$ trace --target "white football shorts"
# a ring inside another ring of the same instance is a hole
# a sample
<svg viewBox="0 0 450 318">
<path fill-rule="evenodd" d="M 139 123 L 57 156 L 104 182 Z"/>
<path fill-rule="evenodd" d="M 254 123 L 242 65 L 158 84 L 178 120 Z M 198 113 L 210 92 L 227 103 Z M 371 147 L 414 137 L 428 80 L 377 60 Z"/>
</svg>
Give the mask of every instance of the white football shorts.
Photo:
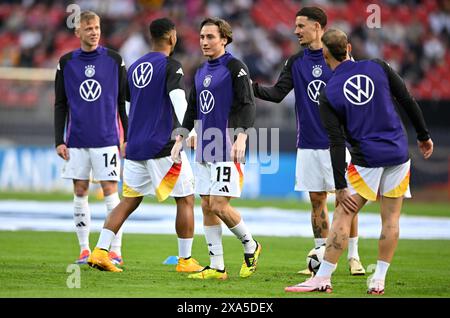
<svg viewBox="0 0 450 318">
<path fill-rule="evenodd" d="M 376 201 L 378 193 L 383 196 L 391 198 L 397 198 L 403 196 L 410 199 L 411 195 L 409 187 L 410 173 L 410 159 L 405 163 L 400 165 L 385 167 L 373 168 L 363 167 L 351 164 L 348 167 L 346 177 L 349 190 L 352 194 L 357 193 L 366 199 L 372 201 Z"/>
<path fill-rule="evenodd" d="M 201 195 L 212 195 L 230 197 L 239 197 L 241 196 L 244 179 L 244 164 L 232 162 L 218 162 L 214 163 L 195 163 L 195 170 L 196 175 L 195 186 L 195 193 Z"/>
<path fill-rule="evenodd" d="M 321 192 L 326 191 L 334 191 L 335 187 L 332 167 L 330 153 L 329 149 L 297 149 L 296 170 L 296 174 L 295 191 Z"/>
<path fill-rule="evenodd" d="M 182 159 L 181 163 L 174 163 L 170 156 L 154 159 L 139 161 L 129 160 L 125 159 L 124 163 L 123 180 L 123 197 L 137 197 L 149 195 L 155 196 L 160 202 L 166 200 L 169 196 L 176 197 L 183 197 L 194 194 L 194 178 L 191 166 L 184 151 L 180 153 Z"/>
<path fill-rule="evenodd" d="M 68 148 L 69 154 L 69 160 L 64 163 L 62 171 L 62 177 L 66 179 L 87 180 L 93 179 L 99 181 L 120 181 L 121 159 L 119 149 L 117 146 L 107 146 L 109 147 L 93 148 Z"/>
</svg>

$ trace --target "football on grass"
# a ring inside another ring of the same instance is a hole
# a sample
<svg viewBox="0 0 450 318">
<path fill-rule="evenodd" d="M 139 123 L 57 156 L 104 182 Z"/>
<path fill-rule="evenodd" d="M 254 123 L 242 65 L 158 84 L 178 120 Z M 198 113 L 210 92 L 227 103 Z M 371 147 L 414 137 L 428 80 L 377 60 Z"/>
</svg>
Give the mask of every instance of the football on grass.
<svg viewBox="0 0 450 318">
<path fill-rule="evenodd" d="M 306 263 L 309 270 L 314 273 L 314 276 L 316 274 L 319 269 L 321 263 L 323 259 L 325 251 L 325 245 L 321 245 L 320 247 L 314 248 L 309 252 L 306 259 Z"/>
</svg>

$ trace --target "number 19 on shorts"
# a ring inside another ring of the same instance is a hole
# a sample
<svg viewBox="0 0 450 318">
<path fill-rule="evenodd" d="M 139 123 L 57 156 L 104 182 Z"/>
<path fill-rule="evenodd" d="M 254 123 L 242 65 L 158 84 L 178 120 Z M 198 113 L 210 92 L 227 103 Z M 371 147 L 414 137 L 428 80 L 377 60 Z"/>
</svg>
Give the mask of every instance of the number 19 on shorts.
<svg viewBox="0 0 450 318">
<path fill-rule="evenodd" d="M 231 176 L 231 167 L 221 166 L 223 167 L 220 166 L 216 167 L 217 174 L 217 178 L 216 181 L 219 182 L 230 182 Z"/>
</svg>

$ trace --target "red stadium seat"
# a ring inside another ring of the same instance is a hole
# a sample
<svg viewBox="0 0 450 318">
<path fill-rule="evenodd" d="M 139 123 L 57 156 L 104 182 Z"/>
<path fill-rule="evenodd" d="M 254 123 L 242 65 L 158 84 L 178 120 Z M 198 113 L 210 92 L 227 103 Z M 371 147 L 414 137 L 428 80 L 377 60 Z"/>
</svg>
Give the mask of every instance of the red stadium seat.
<svg viewBox="0 0 450 318">
<path fill-rule="evenodd" d="M 428 99 L 432 97 L 432 94 L 433 88 L 430 83 L 426 81 L 422 81 L 417 88 L 417 92 L 419 97 L 423 99 Z"/>
<path fill-rule="evenodd" d="M 394 19 L 394 13 L 391 7 L 387 6 L 383 6 L 381 12 L 381 22 L 384 23 L 389 23 L 393 21 Z"/>
<path fill-rule="evenodd" d="M 426 1 L 422 1 L 424 6 L 428 12 L 429 13 L 433 12 L 437 10 L 439 6 L 436 0 L 424 0 Z"/>
<path fill-rule="evenodd" d="M 272 18 L 270 18 L 266 12 L 265 13 L 264 8 L 260 7 L 255 7 L 252 11 L 252 17 L 257 21 L 259 25 L 269 30 L 272 30 L 274 26 L 274 22 Z"/>
<path fill-rule="evenodd" d="M 394 15 L 397 21 L 402 24 L 404 25 L 408 25 L 412 22 L 413 16 L 413 15 L 412 11 L 410 7 L 406 5 L 400 5 L 395 11 Z"/>
<path fill-rule="evenodd" d="M 447 68 L 450 64 L 450 53 L 448 50 L 445 56 L 445 63 L 447 66 Z"/>
<path fill-rule="evenodd" d="M 327 6 L 329 7 L 324 7 L 324 11 L 325 9 L 327 13 L 328 23 L 330 26 L 336 19 L 338 14 L 337 9 L 333 6 Z"/>
<path fill-rule="evenodd" d="M 424 27 L 428 28 L 428 20 L 429 10 L 428 12 L 425 6 L 420 5 L 416 7 L 416 8 L 414 11 L 415 17 L 417 21 L 421 22 Z"/>
<path fill-rule="evenodd" d="M 443 99 L 449 99 L 450 95 L 450 82 L 448 81 L 442 81 L 440 84 L 440 86 L 438 88 L 440 94 L 440 98 Z"/>
<path fill-rule="evenodd" d="M 0 20 L 4 20 L 8 17 L 11 16 L 13 10 L 12 5 L 6 4 L 0 4 Z"/>
</svg>

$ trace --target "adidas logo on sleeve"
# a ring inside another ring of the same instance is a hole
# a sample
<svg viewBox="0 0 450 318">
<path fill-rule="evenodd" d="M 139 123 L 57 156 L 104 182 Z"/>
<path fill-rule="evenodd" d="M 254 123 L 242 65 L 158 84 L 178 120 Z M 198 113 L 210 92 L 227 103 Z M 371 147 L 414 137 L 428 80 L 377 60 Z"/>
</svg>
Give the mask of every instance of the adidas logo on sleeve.
<svg viewBox="0 0 450 318">
<path fill-rule="evenodd" d="M 246 76 L 247 74 L 243 68 L 241 68 L 241 70 L 239 72 L 237 78 L 238 76 L 238 78 L 242 76 Z"/>
</svg>

